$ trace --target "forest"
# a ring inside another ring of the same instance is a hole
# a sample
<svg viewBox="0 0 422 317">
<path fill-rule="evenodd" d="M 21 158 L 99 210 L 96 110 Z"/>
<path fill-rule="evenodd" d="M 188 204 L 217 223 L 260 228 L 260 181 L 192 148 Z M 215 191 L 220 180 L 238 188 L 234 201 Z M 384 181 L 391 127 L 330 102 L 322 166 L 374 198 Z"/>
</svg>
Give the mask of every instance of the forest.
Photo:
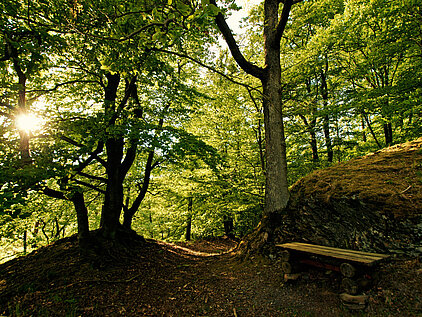
<svg viewBox="0 0 422 317">
<path fill-rule="evenodd" d="M 78 232 L 81 239 L 91 230 L 102 228 L 105 236 L 113 237 L 119 228 L 131 229 L 148 238 L 175 241 L 225 235 L 241 238 L 254 229 L 264 215 L 280 212 L 288 201 L 288 186 L 314 170 L 421 136 L 422 14 L 420 1 L 266 1 L 253 7 L 241 23 L 238 36 L 231 31 L 223 18 L 239 8 L 234 1 L 125 1 L 6 1 L 1 4 L 0 90 L 1 155 L 0 222 L 2 258 L 25 252 Z M 274 32 L 265 21 L 278 27 Z M 221 33 L 228 44 L 223 46 Z"/>
<path fill-rule="evenodd" d="M 338 0 L 278 1 L 267 0 L 253 7 L 234 33 L 224 19 L 240 7 L 233 1 L 196 0 L 128 1 L 11 1 L 1 2 L 0 65 L 0 135 L 0 209 L 1 257 L 3 261 L 76 233 L 82 241 L 93 230 L 100 229 L 104 238 L 113 239 L 122 231 L 131 230 L 147 238 L 170 241 L 179 241 L 224 236 L 242 238 L 253 230 L 262 219 L 282 213 L 289 199 L 289 186 L 312 171 L 421 136 L 422 38 L 422 4 L 419 0 L 385 1 Z"/>
<path fill-rule="evenodd" d="M 239 264 L 236 259 L 198 261 L 196 251 L 212 252 L 206 241 L 223 241 L 225 251 L 239 241 L 244 253 L 295 235 L 306 241 L 377 251 L 406 253 L 420 251 L 422 162 L 420 155 L 422 128 L 422 0 L 272 0 L 252 1 L 224 0 L 3 0 L 0 6 L 0 264 L 0 295 L 30 290 L 36 292 L 23 299 L 24 305 L 57 306 L 44 314 L 83 315 L 172 315 L 173 306 L 184 291 L 195 295 L 179 301 L 179 315 L 237 315 L 243 302 L 241 286 L 257 292 L 256 276 L 248 273 L 277 269 L 265 261 Z M 31 300 L 50 292 L 37 282 L 16 286 L 20 278 L 3 289 L 2 275 L 20 271 L 18 263 L 27 257 L 27 265 L 58 292 L 44 300 Z M 91 292 L 100 301 L 91 307 L 77 287 L 68 299 L 63 292 L 84 283 L 99 284 L 125 285 L 142 278 L 144 282 L 129 292 L 119 288 L 112 296 Z M 372 303 L 398 304 L 397 314 L 411 306 L 420 313 L 422 305 L 416 294 L 403 296 L 416 302 L 407 305 L 383 289 L 392 289 L 387 282 L 379 287 Z M 280 290 L 271 275 L 261 274 L 270 293 L 290 298 L 313 293 L 306 285 Z M 242 315 L 261 315 L 260 304 L 270 316 L 275 313 L 274 303 L 261 294 Z M 134 294 L 141 289 L 144 297 L 161 304 L 161 296 L 167 296 L 162 308 L 156 312 L 153 304 L 131 308 Z M 411 280 L 412 272 L 421 272 L 418 262 L 401 262 L 400 280 Z M 69 272 L 88 275 L 70 283 L 63 274 L 67 269 L 45 263 L 67 259 Z M 369 198 L 365 195 L 362 181 L 351 180 L 361 172 L 379 190 Z M 282 312 L 294 316 L 309 311 L 317 315 L 326 309 L 305 301 L 308 306 Z M 231 290 L 216 282 L 215 276 L 227 276 L 244 273 L 231 279 L 240 281 Z M 249 10 L 236 26 L 230 19 L 244 4 Z M 126 293 L 126 306 L 114 309 L 113 296 Z M 18 303 L 5 309 L 13 316 L 25 315 Z M 198 250 L 174 249 L 175 245 L 187 246 L 199 242 Z M 214 284 L 215 307 L 205 290 Z M 388 266 L 384 269 L 393 281 L 396 268 Z M 215 299 L 227 293 L 236 297 L 227 304 L 226 298 Z M 26 255 L 41 256 L 50 252 L 45 262 Z M 110 276 L 96 275 L 114 269 Z M 133 265 L 136 255 L 144 260 Z M 343 208 L 342 219 L 334 213 Z M 70 246 L 77 240 L 79 251 Z M 200 296 L 202 305 L 193 304 Z M 387 312 L 375 309 L 375 315 Z"/>
</svg>

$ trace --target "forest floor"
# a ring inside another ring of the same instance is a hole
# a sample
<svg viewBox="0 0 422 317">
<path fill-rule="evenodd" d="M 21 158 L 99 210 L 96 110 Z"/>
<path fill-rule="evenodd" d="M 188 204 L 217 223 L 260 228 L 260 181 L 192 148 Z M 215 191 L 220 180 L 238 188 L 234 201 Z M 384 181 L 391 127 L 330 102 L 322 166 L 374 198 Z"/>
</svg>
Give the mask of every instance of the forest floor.
<svg viewBox="0 0 422 317">
<path fill-rule="evenodd" d="M 300 280 L 284 283 L 279 263 L 258 256 L 244 259 L 228 251 L 236 245 L 234 241 L 222 238 L 176 245 L 150 240 L 133 244 L 130 248 L 104 248 L 101 256 L 94 257 L 88 253 L 81 254 L 74 236 L 42 248 L 26 256 L 15 259 L 0 265 L 0 316 L 171 316 L 386 316 L 422 316 L 422 265 L 420 260 L 408 258 L 395 258 L 381 265 L 382 280 L 369 293 L 369 303 L 365 311 L 351 311 L 344 307 L 339 299 L 340 279 L 337 273 L 309 269 Z"/>
</svg>

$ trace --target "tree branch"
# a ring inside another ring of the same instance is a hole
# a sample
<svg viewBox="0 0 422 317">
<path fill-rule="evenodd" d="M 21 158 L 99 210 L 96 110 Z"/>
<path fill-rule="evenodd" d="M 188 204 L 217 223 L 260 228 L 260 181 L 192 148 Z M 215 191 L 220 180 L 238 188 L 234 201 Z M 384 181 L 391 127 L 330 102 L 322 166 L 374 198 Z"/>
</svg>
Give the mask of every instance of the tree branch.
<svg viewBox="0 0 422 317">
<path fill-rule="evenodd" d="M 96 159 L 101 165 L 106 166 L 106 162 L 97 155 L 99 154 L 103 151 L 104 143 L 103 141 L 99 141 L 97 145 L 97 148 L 92 152 L 91 153 L 88 159 L 84 162 L 80 164 L 76 170 L 76 172 L 80 172 L 87 166 L 91 163 L 93 159 Z M 62 140 L 80 148 L 84 147 L 84 145 L 66 136 L 62 135 L 58 137 Z"/>
<path fill-rule="evenodd" d="M 142 32 L 147 29 L 152 27 L 159 26 L 165 27 L 167 28 L 170 23 L 174 21 L 174 19 L 168 19 L 163 22 L 156 22 L 146 25 L 139 29 L 120 39 L 110 38 L 112 40 L 117 40 L 118 42 L 122 42 L 132 38 L 136 35 Z"/>
<path fill-rule="evenodd" d="M 290 0 L 287 0 L 283 1 L 279 1 L 283 3 L 283 9 L 276 30 L 276 42 L 280 42 L 281 39 L 285 29 L 287 23 L 291 8 L 293 4 L 294 3 L 301 2 L 299 1 Z"/>
<path fill-rule="evenodd" d="M 132 205 L 128 210 L 127 212 L 131 215 L 133 216 L 138 209 L 146 194 L 149 186 L 150 181 L 151 171 L 153 170 L 154 166 L 152 163 L 154 155 L 154 150 L 150 150 L 152 151 L 149 151 L 147 160 L 145 168 L 145 172 L 142 186 L 140 191 L 138 195 Z"/>
<path fill-rule="evenodd" d="M 105 183 L 107 182 L 107 179 L 103 177 L 91 175 L 83 172 L 78 172 L 78 175 L 85 177 L 89 179 L 95 180 Z"/>
<path fill-rule="evenodd" d="M 262 112 L 262 110 L 260 106 L 258 106 L 258 104 L 252 94 L 252 93 L 251 89 L 247 88 L 247 89 L 249 96 L 253 103 L 257 112 L 260 113 Z"/>
<path fill-rule="evenodd" d="M 135 86 L 136 80 L 136 76 L 133 76 L 130 81 L 130 82 L 126 80 L 125 94 L 118 106 L 116 111 L 115 111 L 110 119 L 108 124 L 111 126 L 114 125 L 121 111 L 123 110 L 127 103 L 130 97 Z M 114 94 L 116 93 L 117 89 L 117 87 L 116 86 Z M 115 100 L 115 96 L 113 96 L 114 98 Z"/>
<path fill-rule="evenodd" d="M 130 81 L 131 82 L 127 82 L 127 85 L 125 90 L 125 94 L 118 107 L 116 113 L 117 111 L 117 114 L 122 111 L 131 95 L 136 86 L 136 76 L 133 76 Z"/>
<path fill-rule="evenodd" d="M 105 191 L 102 189 L 98 188 L 98 187 L 83 181 L 77 180 L 75 178 L 74 182 L 77 184 L 87 187 L 103 194 L 105 194 Z"/>
<path fill-rule="evenodd" d="M 0 101 L 0 106 L 6 107 L 7 108 L 11 110 L 15 110 L 15 108 L 11 105 L 2 101 Z"/>
<path fill-rule="evenodd" d="M 101 165 L 106 166 L 106 162 L 97 156 L 103 151 L 104 143 L 103 141 L 99 141 L 97 145 L 97 147 L 84 162 L 80 164 L 76 170 L 78 173 L 82 172 L 83 169 L 91 163 L 93 159 L 96 159 Z"/>
<path fill-rule="evenodd" d="M 138 144 L 137 140 L 132 140 L 132 143 L 128 149 L 126 153 L 126 155 L 121 165 L 121 177 L 124 178 L 128 172 L 134 161 L 136 157 L 137 152 L 137 148 Z"/>
<path fill-rule="evenodd" d="M 66 136 L 62 135 L 58 137 L 60 138 L 60 139 L 68 143 L 78 147 L 81 148 L 84 146 L 83 144 L 79 143 L 76 141 Z"/>
<path fill-rule="evenodd" d="M 76 79 L 78 80 L 74 80 L 61 83 L 55 85 L 53 88 L 47 89 L 28 90 L 27 92 L 30 93 L 36 92 L 39 93 L 45 93 L 54 91 L 58 89 L 59 87 L 71 84 L 78 83 L 96 83 L 101 85 L 102 84 L 98 81 L 92 80 L 82 80 Z"/>
<path fill-rule="evenodd" d="M 259 79 L 264 78 L 266 71 L 262 68 L 257 66 L 247 61 L 241 52 L 234 37 L 232 32 L 227 24 L 223 15 L 220 11 L 215 18 L 216 23 L 226 42 L 231 52 L 233 57 L 237 63 L 246 73 L 251 75 Z M 210 0 L 210 4 L 217 6 L 216 1 L 214 0 Z"/>
<path fill-rule="evenodd" d="M 52 189 L 48 187 L 44 187 L 46 188 L 43 188 L 42 192 L 46 195 L 53 198 L 65 200 L 69 200 L 64 194 L 63 192 Z"/>
<path fill-rule="evenodd" d="M 15 117 L 5 112 L 1 111 L 0 112 L 0 116 L 3 116 L 9 119 L 13 120 L 14 118 Z"/>
<path fill-rule="evenodd" d="M 233 83 L 244 87 L 247 89 L 255 90 L 261 94 L 263 93 L 258 89 L 254 87 L 249 86 L 249 85 L 236 80 L 230 77 L 222 72 L 211 66 L 207 65 L 204 63 L 186 54 L 167 50 L 158 48 L 153 48 L 152 50 L 161 52 L 178 56 L 178 57 L 185 58 L 221 76 Z"/>
</svg>

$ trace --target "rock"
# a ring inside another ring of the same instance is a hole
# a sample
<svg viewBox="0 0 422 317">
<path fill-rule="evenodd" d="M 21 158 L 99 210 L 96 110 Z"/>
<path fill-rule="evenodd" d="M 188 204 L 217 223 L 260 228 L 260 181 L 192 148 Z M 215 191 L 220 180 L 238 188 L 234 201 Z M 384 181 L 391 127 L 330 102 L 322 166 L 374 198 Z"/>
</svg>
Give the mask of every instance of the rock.
<svg viewBox="0 0 422 317">
<path fill-rule="evenodd" d="M 347 303 L 343 303 L 343 305 L 347 308 L 351 310 L 364 310 L 366 307 L 366 305 L 354 304 Z"/>
<path fill-rule="evenodd" d="M 414 141 L 382 150 L 370 155 L 314 172 L 295 183 L 291 188 L 289 204 L 286 211 L 288 216 L 276 233 L 279 241 L 300 241 L 342 248 L 381 253 L 403 253 L 410 256 L 422 252 L 420 241 L 422 240 L 422 184 L 418 178 L 422 170 L 422 137 Z M 402 199 L 400 193 L 404 190 L 409 199 Z"/>
<path fill-rule="evenodd" d="M 353 295 L 345 293 L 341 293 L 343 294 L 340 294 L 340 299 L 341 299 L 343 303 L 355 304 L 362 305 L 366 305 L 368 302 L 368 296 L 366 295 Z"/>
<path fill-rule="evenodd" d="M 287 274 L 288 273 L 284 274 L 284 280 L 285 282 L 290 281 L 294 281 L 298 280 L 301 276 L 301 273 L 293 273 Z"/>
</svg>

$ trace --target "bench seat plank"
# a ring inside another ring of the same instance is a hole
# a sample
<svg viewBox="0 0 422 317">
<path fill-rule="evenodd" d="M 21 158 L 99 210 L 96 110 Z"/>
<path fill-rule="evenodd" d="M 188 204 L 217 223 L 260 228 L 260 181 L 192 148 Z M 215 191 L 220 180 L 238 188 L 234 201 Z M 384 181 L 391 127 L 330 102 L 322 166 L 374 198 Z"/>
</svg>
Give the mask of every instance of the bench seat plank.
<svg viewBox="0 0 422 317">
<path fill-rule="evenodd" d="M 299 250 L 299 248 L 314 250 L 318 250 L 330 252 L 335 252 L 340 254 L 355 255 L 366 258 L 376 260 L 385 258 L 390 256 L 384 254 L 372 253 L 360 251 L 330 247 L 318 245 L 309 244 L 305 243 L 299 243 L 296 242 L 292 243 L 287 243 L 283 245 L 282 246 L 293 249 L 296 248 Z"/>
<path fill-rule="evenodd" d="M 367 265 L 371 265 L 377 262 L 389 257 L 389 255 L 351 250 L 330 247 L 296 242 L 280 244 L 276 245 L 282 248 L 304 252 L 318 255 L 330 257 L 338 259 L 351 261 Z"/>
</svg>

